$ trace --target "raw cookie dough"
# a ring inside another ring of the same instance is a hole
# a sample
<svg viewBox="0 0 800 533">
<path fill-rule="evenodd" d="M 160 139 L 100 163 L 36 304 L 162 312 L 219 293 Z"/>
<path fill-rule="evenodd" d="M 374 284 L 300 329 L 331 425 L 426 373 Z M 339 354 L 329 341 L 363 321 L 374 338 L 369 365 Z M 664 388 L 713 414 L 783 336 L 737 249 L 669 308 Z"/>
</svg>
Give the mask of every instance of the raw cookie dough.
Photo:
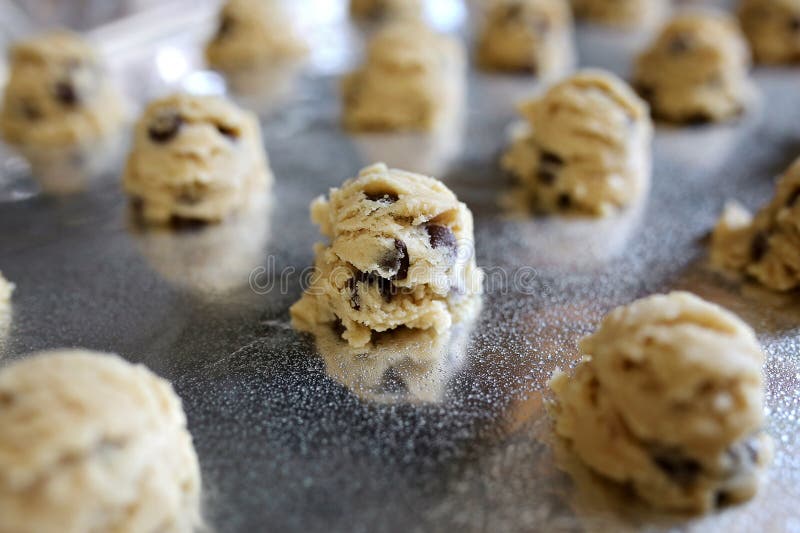
<svg viewBox="0 0 800 533">
<path fill-rule="evenodd" d="M 570 442 L 573 452 L 597 473 L 632 488 L 644 500 L 656 508 L 696 512 L 709 510 L 719 504 L 743 501 L 755 495 L 760 475 L 771 458 L 771 440 L 764 432 L 762 365 L 765 359 L 753 331 L 735 315 L 688 293 L 675 292 L 649 297 L 612 311 L 594 334 L 581 341 L 580 350 L 586 355 L 572 378 L 558 370 L 550 382 L 557 398 L 553 406 L 556 433 Z"/>
<path fill-rule="evenodd" d="M 458 201 L 454 194 L 436 179 L 388 168 L 382 163 L 361 170 L 358 177 L 346 181 L 341 188 L 331 190 L 329 198 L 320 197 L 311 205 L 311 218 L 331 242 L 315 246 L 316 261 L 313 281 L 300 301 L 291 308 L 293 323 L 298 330 L 314 333 L 322 329 L 341 328 L 341 337 L 355 347 L 368 346 L 381 333 L 401 328 L 432 329 L 442 335 L 453 323 L 465 321 L 473 317 L 479 307 L 483 273 L 475 265 L 472 215 L 466 205 Z"/>
<path fill-rule="evenodd" d="M 712 234 L 711 251 L 711 263 L 718 268 L 742 272 L 754 278 L 768 288 L 779 291 L 789 291 L 800 288 L 800 160 L 797 160 L 779 181 L 774 198 L 754 216 L 739 204 L 732 203 L 727 206 Z"/>
<path fill-rule="evenodd" d="M 124 99 L 111 82 L 99 58 L 90 45 L 75 34 L 59 31 L 15 44 L 10 51 L 10 73 L 0 114 L 0 130 L 5 141 L 26 148 L 47 150 L 60 149 L 93 142 L 118 130 L 127 117 Z"/>
<path fill-rule="evenodd" d="M 146 222 L 165 223 L 174 220 L 218 222 L 266 193 L 272 177 L 262 143 L 259 123 L 254 115 L 219 97 L 177 94 L 153 102 L 148 106 L 136 127 L 134 142 L 124 173 L 124 188 L 131 197 L 135 208 Z"/>
<path fill-rule="evenodd" d="M 748 39 L 755 58 L 759 63 L 768 64 L 783 64 L 800 62 L 800 0 L 742 0 L 739 6 L 738 15 L 741 26 Z"/>
<path fill-rule="evenodd" d="M 502 167 L 520 181 L 524 190 L 526 203 L 536 211 L 546 213 L 560 212 L 600 216 L 610 215 L 618 209 L 633 203 L 648 190 L 651 171 L 652 124 L 647 107 L 623 81 L 608 72 L 587 70 L 579 73 L 552 87 L 541 96 L 521 105 L 521 112 L 527 121 L 502 159 Z"/>
<path fill-rule="evenodd" d="M 463 100 L 465 60 L 463 46 L 454 38 L 438 34 L 423 24 L 406 22 L 391 25 L 381 30 L 370 43 L 366 63 L 358 70 L 345 77 L 342 83 L 344 126 L 351 130 L 366 131 L 430 130 L 455 113 Z"/>
<path fill-rule="evenodd" d="M 422 0 L 350 0 L 350 12 L 353 17 L 357 19 L 363 19 L 378 20 L 382 21 L 400 18 L 420 18 L 423 13 L 423 4 Z"/>
<path fill-rule="evenodd" d="M 479 63 L 485 68 L 506 71 L 521 71 L 533 73 L 545 78 L 559 76 L 571 68 L 575 60 L 574 56 L 572 18 L 569 6 L 564 0 L 503 0 L 492 3 L 488 13 L 486 23 L 480 36 L 477 50 Z"/>
<path fill-rule="evenodd" d="M 200 522 L 199 504 L 200 482 L 199 466 L 180 401 L 169 384 L 142 366 L 131 365 L 116 356 L 75 350 L 44 353 L 28 357 L 0 371 L 0 490 L 0 530 L 4 533 L 83 533 L 87 532 L 172 533 L 190 533 Z"/>
<path fill-rule="evenodd" d="M 671 122 L 686 123 L 698 123 L 717 122 L 741 115 L 753 98 L 754 88 L 749 76 L 750 56 L 747 44 L 735 20 L 725 13 L 713 11 L 697 11 L 679 15 L 666 25 L 652 44 L 635 62 L 634 85 L 642 96 L 650 103 L 654 117 Z"/>
<path fill-rule="evenodd" d="M 613 26 L 630 27 L 645 26 L 655 24 L 665 16 L 668 10 L 668 0 L 571 0 L 572 5 L 576 18 Z"/>
<path fill-rule="evenodd" d="M 271 64 L 277 61 L 295 58 L 306 53 L 308 49 L 306 44 L 294 27 L 291 19 L 277 0 L 227 0 L 219 15 L 219 25 L 216 33 L 206 45 L 206 59 L 210 66 L 225 71 L 233 71 Z"/>
</svg>

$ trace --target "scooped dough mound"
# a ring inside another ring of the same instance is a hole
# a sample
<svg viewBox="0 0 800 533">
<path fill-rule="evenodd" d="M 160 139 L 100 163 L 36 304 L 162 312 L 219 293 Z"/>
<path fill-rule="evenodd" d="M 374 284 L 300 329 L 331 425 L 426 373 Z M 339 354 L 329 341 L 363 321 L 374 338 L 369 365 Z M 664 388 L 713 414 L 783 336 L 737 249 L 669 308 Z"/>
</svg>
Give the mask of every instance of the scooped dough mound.
<svg viewBox="0 0 800 533">
<path fill-rule="evenodd" d="M 0 531 L 18 533 L 86 533 L 90 532 L 129 533 L 189 533 L 200 523 L 199 506 L 200 478 L 198 464 L 180 401 L 169 384 L 142 366 L 132 365 L 115 356 L 81 351 L 58 351 L 31 356 L 0 370 L 0 500 Z"/>
<path fill-rule="evenodd" d="M 362 170 L 356 178 L 346 181 L 341 188 L 331 190 L 328 199 L 318 198 L 311 206 L 312 219 L 330 241 L 315 246 L 316 262 L 312 284 L 291 310 L 294 325 L 298 330 L 314 333 L 321 328 L 336 328 L 350 345 L 360 347 L 370 345 L 373 335 L 403 327 L 414 329 L 433 329 L 440 334 L 447 331 L 453 323 L 472 318 L 479 306 L 483 273 L 475 264 L 472 214 L 439 180 L 375 164 Z"/>
<path fill-rule="evenodd" d="M 577 456 L 600 475 L 631 486 L 640 497 L 654 507 L 682 511 L 706 511 L 720 504 L 747 500 L 756 492 L 760 476 L 771 457 L 771 440 L 763 431 L 763 353 L 752 330 L 734 315 L 687 292 L 651 296 L 610 312 L 596 332 L 579 343 L 584 358 L 572 378 L 557 371 L 550 384 L 557 397 L 553 407 L 557 433 L 568 441 Z"/>
<path fill-rule="evenodd" d="M 540 96 L 522 105 L 521 111 L 527 122 L 503 158 L 502 166 L 520 182 L 527 197 L 527 202 L 535 211 L 545 213 L 569 213 L 599 216 L 609 215 L 639 199 L 650 188 L 652 124 L 647 107 L 626 83 L 610 73 L 588 70 L 579 73 L 555 85 Z"/>
</svg>

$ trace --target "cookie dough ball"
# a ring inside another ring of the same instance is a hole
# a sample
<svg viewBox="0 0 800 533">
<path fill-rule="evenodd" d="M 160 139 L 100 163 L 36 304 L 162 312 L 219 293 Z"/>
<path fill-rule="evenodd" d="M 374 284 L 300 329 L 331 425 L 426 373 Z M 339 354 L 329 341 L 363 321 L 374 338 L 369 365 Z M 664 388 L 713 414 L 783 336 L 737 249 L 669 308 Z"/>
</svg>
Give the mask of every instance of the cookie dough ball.
<svg viewBox="0 0 800 533">
<path fill-rule="evenodd" d="M 669 0 L 570 0 L 576 17 L 589 21 L 607 25 L 623 27 L 634 27 L 655 24 L 665 16 L 669 8 Z"/>
<path fill-rule="evenodd" d="M 754 216 L 739 204 L 730 204 L 724 212 L 712 234 L 711 253 L 711 263 L 719 268 L 745 273 L 772 290 L 789 291 L 800 288 L 800 196 L 800 159 L 790 168 L 778 182 L 774 198 Z"/>
<path fill-rule="evenodd" d="M 529 72 L 544 77 L 557 76 L 567 71 L 574 63 L 573 33 L 571 12 L 567 0 L 498 0 L 491 5 L 486 22 L 478 42 L 478 61 L 484 68 L 505 71 L 516 71 Z"/>
<path fill-rule="evenodd" d="M 200 522 L 199 505 L 200 479 L 198 463 L 180 401 L 169 384 L 142 366 L 131 365 L 116 356 L 82 351 L 58 351 L 29 357 L 7 367 L 0 374 L 0 509 L 0 530 L 13 533 L 114 532 L 149 533 L 153 532 L 188 533 Z"/>
<path fill-rule="evenodd" d="M 734 19 L 721 12 L 706 11 L 682 14 L 676 17 L 666 26 L 648 49 L 637 59 L 634 74 L 635 85 L 642 96 L 650 103 L 654 116 L 665 121 L 683 123 L 696 123 L 717 122 L 741 115 L 752 99 L 754 88 L 749 76 L 750 58 L 748 46 Z"/>
<path fill-rule="evenodd" d="M 249 205 L 251 201 L 266 193 L 272 177 L 262 142 L 257 117 L 220 97 L 177 94 L 153 102 L 148 106 L 136 127 L 134 142 L 124 173 L 124 188 L 131 197 L 134 206 L 145 221 L 160 224 L 175 220 L 184 221 L 216 222 Z"/>
<path fill-rule="evenodd" d="M 528 198 L 527 202 L 535 211 L 545 213 L 570 213 L 605 217 L 637 200 L 650 188 L 652 124 L 647 107 L 623 81 L 609 73 L 601 71 L 583 71 L 555 85 L 541 96 L 523 104 L 520 109 L 527 122 L 501 161 L 502 167 L 519 180 Z"/>
<path fill-rule="evenodd" d="M 756 60 L 760 63 L 769 64 L 783 64 L 800 62 L 800 0 L 742 0 L 739 6 L 738 15 L 741 26 L 748 39 Z"/>
<path fill-rule="evenodd" d="M 284 11 L 280 2 L 276 0 L 228 0 L 220 11 L 218 30 L 206 46 L 206 59 L 210 66 L 225 71 L 234 71 L 254 67 L 265 66 L 277 61 L 295 58 L 308 52 L 307 45 L 295 29 L 291 19 Z"/>
<path fill-rule="evenodd" d="M 420 18 L 423 13 L 423 4 L 422 0 L 350 0 L 350 12 L 352 17 L 357 19 L 377 21 L 383 21 L 401 18 Z"/>
<path fill-rule="evenodd" d="M 344 126 L 353 131 L 389 131 L 412 130 L 425 131 L 433 129 L 448 117 L 453 116 L 462 102 L 463 94 L 465 61 L 463 48 L 460 42 L 451 37 L 440 35 L 421 23 L 397 23 L 383 29 L 370 41 L 366 63 L 358 70 L 345 77 L 342 84 Z"/>
<path fill-rule="evenodd" d="M 473 245 L 473 224 L 471 212 L 449 189 L 436 179 L 388 168 L 382 163 L 361 170 L 358 176 L 345 182 L 341 188 L 331 190 L 328 199 L 320 197 L 311 205 L 311 216 L 329 242 L 315 246 L 316 259 L 314 280 L 302 299 L 291 308 L 293 323 L 298 330 L 314 333 L 321 329 L 342 328 L 341 337 L 356 347 L 368 346 L 379 333 L 405 328 L 447 332 L 452 324 L 472 318 L 479 306 L 483 275 L 475 264 Z"/>
<path fill-rule="evenodd" d="M 0 130 L 5 141 L 14 145 L 44 149 L 55 149 L 90 143 L 117 130 L 126 119 L 126 108 L 123 98 L 110 81 L 101 61 L 90 45 L 75 34 L 60 31 L 18 43 L 11 48 L 9 57 L 10 73 L 0 114 Z"/>
<path fill-rule="evenodd" d="M 557 434 L 569 441 L 575 453 L 593 470 L 617 482 L 631 486 L 640 497 L 656 508 L 686 511 L 706 511 L 719 504 L 747 500 L 756 492 L 760 475 L 771 458 L 771 441 L 764 431 L 762 365 L 765 359 L 753 331 L 734 315 L 689 293 L 675 292 L 668 295 L 655 295 L 614 310 L 606 317 L 598 330 L 579 344 L 585 356 L 573 377 L 557 372 L 550 383 L 557 397 L 553 410 Z"/>
</svg>

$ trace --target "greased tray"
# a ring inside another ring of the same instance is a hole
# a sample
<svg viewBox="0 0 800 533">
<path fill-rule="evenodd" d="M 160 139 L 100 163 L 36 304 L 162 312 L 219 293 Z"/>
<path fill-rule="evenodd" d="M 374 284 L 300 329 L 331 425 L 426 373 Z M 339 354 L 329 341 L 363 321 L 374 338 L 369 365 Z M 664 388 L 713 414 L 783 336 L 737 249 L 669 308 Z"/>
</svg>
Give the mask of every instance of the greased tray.
<svg viewBox="0 0 800 533">
<path fill-rule="evenodd" d="M 723 278 L 708 269 L 705 238 L 727 199 L 736 198 L 754 209 L 771 197 L 774 179 L 800 152 L 800 69 L 757 69 L 754 74 L 761 92 L 760 106 L 736 124 L 680 130 L 658 127 L 654 147 L 655 179 L 648 202 L 610 220 L 524 219 L 504 212 L 498 200 L 510 185 L 496 163 L 514 113 L 513 102 L 538 88 L 528 79 L 470 73 L 469 103 L 462 126 L 444 137 L 352 138 L 338 126 L 337 77 L 357 61 L 364 32 L 348 24 L 342 1 L 293 2 L 313 40 L 314 54 L 302 71 L 278 76 L 262 89 L 260 102 L 266 145 L 276 177 L 270 209 L 219 228 L 171 233 L 143 232 L 130 223 L 117 169 L 92 184 L 86 192 L 66 197 L 22 194 L 0 205 L 0 270 L 17 284 L 11 325 L 0 345 L 0 365 L 34 350 L 71 346 L 118 352 L 170 379 L 182 397 L 202 466 L 205 515 L 212 529 L 219 532 L 314 531 L 726 531 L 800 531 L 800 440 L 798 429 L 800 386 L 800 306 L 796 295 L 779 295 Z M 591 477 L 555 441 L 544 405 L 550 372 L 576 363 L 576 340 L 593 329 L 607 310 L 650 293 L 688 289 L 739 314 L 755 328 L 766 352 L 768 427 L 776 442 L 776 456 L 763 489 L 752 502 L 699 518 L 647 514 L 628 496 Z M 327 369 L 310 340 L 292 331 L 287 309 L 300 295 L 303 269 L 310 265 L 317 231 L 308 220 L 308 202 L 379 157 L 410 170 L 434 170 L 475 213 L 477 262 L 487 269 L 489 283 L 482 314 L 472 330 L 463 333 L 464 349 L 424 375 L 405 374 L 407 392 L 353 387 L 351 377 L 370 376 L 371 369 Z M 139 103 L 176 87 L 216 93 L 224 88 L 221 78 L 202 70 L 198 46 L 213 26 L 214 5 L 204 2 L 167 2 L 155 9 L 92 31 L 124 89 Z M 577 35 L 582 64 L 608 68 L 625 76 L 632 55 L 648 38 L 582 26 Z M 467 33 L 470 24 L 459 1 L 433 0 L 430 11 L 438 25 Z M 30 180 L 13 157 L 5 156 L 3 179 L 30 193 Z"/>
</svg>

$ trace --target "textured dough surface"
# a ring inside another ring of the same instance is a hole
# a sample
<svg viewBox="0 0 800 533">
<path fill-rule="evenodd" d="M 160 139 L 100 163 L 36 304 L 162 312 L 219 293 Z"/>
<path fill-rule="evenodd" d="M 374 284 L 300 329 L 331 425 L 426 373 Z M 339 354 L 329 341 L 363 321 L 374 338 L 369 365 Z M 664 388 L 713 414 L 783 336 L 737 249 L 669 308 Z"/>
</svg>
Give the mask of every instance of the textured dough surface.
<svg viewBox="0 0 800 533">
<path fill-rule="evenodd" d="M 556 77 L 565 73 L 573 66 L 575 59 L 573 40 L 573 23 L 569 5 L 563 0 L 499 0 L 491 3 L 485 24 L 478 42 L 478 60 L 482 67 L 493 70 L 530 72 L 544 78 Z"/>
<path fill-rule="evenodd" d="M 605 216 L 638 200 L 650 187 L 652 124 L 647 107 L 624 82 L 610 73 L 587 70 L 579 73 L 553 86 L 541 96 L 523 104 L 520 110 L 528 123 L 501 160 L 503 168 L 519 180 L 534 211 L 546 213 L 570 213 Z"/>
<path fill-rule="evenodd" d="M 665 121 L 684 123 L 701 123 L 721 121 L 741 115 L 753 99 L 754 87 L 749 77 L 750 55 L 747 43 L 735 20 L 725 13 L 706 10 L 679 15 L 667 24 L 647 50 L 637 58 L 634 75 L 635 85 L 642 96 L 650 103 L 654 116 Z"/>
<path fill-rule="evenodd" d="M 739 21 L 752 49 L 755 58 L 759 63 L 768 64 L 783 64 L 800 62 L 800 0 L 741 0 L 738 11 Z"/>
<path fill-rule="evenodd" d="M 789 291 L 800 288 L 800 161 L 796 161 L 781 178 L 778 182 L 774 198 L 754 216 L 739 204 L 731 203 L 725 209 L 712 234 L 711 253 L 711 263 L 721 269 L 738 271 L 749 275 L 768 288 L 779 291 Z"/>
<path fill-rule="evenodd" d="M 306 43 L 294 27 L 291 19 L 277 0 L 228 0 L 220 11 L 218 30 L 206 45 L 206 58 L 210 66 L 218 69 L 235 71 L 256 66 L 265 66 L 275 61 L 291 59 L 305 54 L 308 50 Z"/>
<path fill-rule="evenodd" d="M 353 17 L 357 19 L 366 19 L 380 21 L 386 21 L 396 19 L 418 19 L 422 17 L 424 8 L 422 0 L 350 0 L 350 12 Z"/>
<path fill-rule="evenodd" d="M 483 273 L 475 266 L 472 216 L 468 208 L 438 180 L 376 164 L 361 171 L 358 176 L 345 182 L 341 188 L 331 190 L 328 200 L 320 196 L 311 206 L 311 216 L 329 242 L 315 245 L 315 277 L 301 300 L 290 309 L 296 329 L 313 333 L 321 329 L 343 328 L 342 337 L 355 347 L 369 346 L 376 334 L 403 327 L 413 329 L 432 329 L 441 334 L 447 331 L 453 323 L 467 320 L 475 314 L 479 306 Z"/>
<path fill-rule="evenodd" d="M 463 46 L 454 38 L 438 34 L 421 23 L 404 22 L 392 24 L 380 31 L 369 44 L 366 62 L 359 69 L 345 77 L 342 83 L 343 105 L 343 120 L 346 128 L 357 131 L 391 131 L 408 130 L 425 131 L 433 129 L 446 118 L 453 116 L 463 100 L 465 63 Z"/>
<path fill-rule="evenodd" d="M 647 26 L 654 24 L 661 20 L 668 13 L 668 0 L 571 0 L 574 12 L 577 18 L 608 25 L 624 27 Z"/>
<path fill-rule="evenodd" d="M 648 297 L 610 312 L 596 332 L 579 343 L 584 358 L 572 378 L 557 371 L 550 383 L 557 397 L 553 407 L 556 433 L 568 441 L 576 455 L 599 474 L 632 487 L 640 497 L 656 508 L 684 511 L 706 511 L 718 504 L 747 500 L 757 491 L 760 475 L 771 458 L 771 440 L 763 431 L 763 353 L 752 330 L 732 313 L 686 292 Z"/>
<path fill-rule="evenodd" d="M 117 131 L 126 119 L 127 114 L 124 99 L 111 82 L 99 58 L 90 45 L 74 34 L 62 31 L 43 35 L 14 45 L 9 53 L 10 73 L 4 96 L 0 125 L 3 137 L 8 143 L 34 148 L 61 148 L 88 143 Z"/>
<path fill-rule="evenodd" d="M 166 223 L 173 219 L 218 222 L 266 193 L 272 177 L 262 143 L 259 123 L 254 115 L 219 97 L 177 94 L 153 102 L 148 106 L 136 127 L 133 147 L 126 166 L 123 180 L 124 186 L 145 221 L 155 223 Z"/>
<path fill-rule="evenodd" d="M 200 521 L 199 508 L 200 477 L 198 464 L 180 401 L 169 384 L 142 366 L 134 366 L 115 356 L 81 351 L 59 351 L 31 356 L 0 370 L 0 498 L 0 532 L 5 533 L 189 533 Z"/>
</svg>

